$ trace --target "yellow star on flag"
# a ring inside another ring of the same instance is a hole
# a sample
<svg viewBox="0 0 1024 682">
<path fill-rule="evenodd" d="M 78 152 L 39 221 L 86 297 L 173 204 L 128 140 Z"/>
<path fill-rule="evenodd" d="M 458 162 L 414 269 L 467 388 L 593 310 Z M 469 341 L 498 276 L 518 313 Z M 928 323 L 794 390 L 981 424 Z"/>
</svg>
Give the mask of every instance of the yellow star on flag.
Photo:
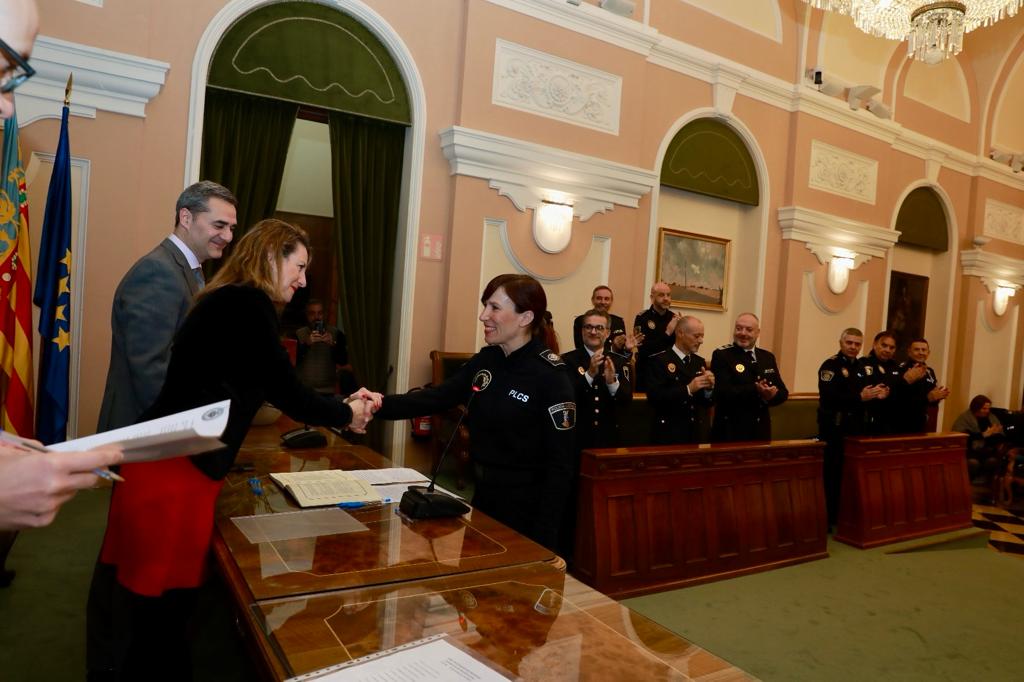
<svg viewBox="0 0 1024 682">
<path fill-rule="evenodd" d="M 69 331 L 64 329 L 59 329 L 57 337 L 52 341 L 58 345 L 58 350 L 62 351 L 70 345 L 71 340 Z"/>
<path fill-rule="evenodd" d="M 67 267 L 69 273 L 71 269 L 71 250 L 67 248 L 65 257 L 59 261 Z"/>
<path fill-rule="evenodd" d="M 59 285 L 58 295 L 65 293 L 70 293 L 69 284 L 69 276 L 60 278 Z"/>
<path fill-rule="evenodd" d="M 65 311 L 68 305 L 58 305 L 55 310 L 54 319 L 60 321 L 67 321 L 67 318 L 65 316 Z"/>
</svg>

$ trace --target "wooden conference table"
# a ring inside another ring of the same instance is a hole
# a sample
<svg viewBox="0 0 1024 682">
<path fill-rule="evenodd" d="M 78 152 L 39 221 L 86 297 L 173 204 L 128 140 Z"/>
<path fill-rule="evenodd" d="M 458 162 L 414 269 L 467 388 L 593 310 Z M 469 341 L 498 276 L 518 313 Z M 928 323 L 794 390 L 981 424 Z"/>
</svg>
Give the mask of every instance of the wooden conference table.
<svg viewBox="0 0 1024 682">
<path fill-rule="evenodd" d="M 450 642 L 503 673 L 528 679 L 749 679 L 747 674 L 564 574 L 564 563 L 557 555 L 475 510 L 460 518 L 413 521 L 398 515 L 395 504 L 349 512 L 368 530 L 253 544 L 240 532 L 230 517 L 299 511 L 268 477 L 269 472 L 335 468 L 360 469 L 387 467 L 391 462 L 365 447 L 349 445 L 332 435 L 326 448 L 311 450 L 282 450 L 278 436 L 293 425 L 283 420 L 278 425 L 252 428 L 237 461 L 252 470 L 230 473 L 218 502 L 213 556 L 230 592 L 242 630 L 266 679 L 282 680 L 442 633 Z M 261 490 L 257 494 L 249 479 L 258 478 Z"/>
</svg>

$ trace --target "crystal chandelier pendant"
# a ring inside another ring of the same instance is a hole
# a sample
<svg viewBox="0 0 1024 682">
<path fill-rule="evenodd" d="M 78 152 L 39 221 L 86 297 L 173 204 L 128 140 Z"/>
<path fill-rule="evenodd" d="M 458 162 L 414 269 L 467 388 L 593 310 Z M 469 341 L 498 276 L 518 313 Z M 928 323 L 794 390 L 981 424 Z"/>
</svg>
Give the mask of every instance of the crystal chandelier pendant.
<svg viewBox="0 0 1024 682">
<path fill-rule="evenodd" d="M 947 1 L 927 4 L 916 9 L 910 14 L 911 29 L 907 36 L 908 56 L 930 64 L 938 63 L 944 59 L 958 54 L 962 51 L 966 8 L 963 2 Z"/>
<path fill-rule="evenodd" d="M 977 28 L 991 25 L 1005 18 L 1014 16 L 1024 4 L 1024 0 L 947 0 L 928 2 L 920 0 L 803 0 L 812 7 L 850 16 L 857 28 L 868 34 L 894 40 L 906 40 L 908 44 L 908 56 L 929 63 L 935 63 L 956 55 L 962 51 L 964 35 Z"/>
</svg>

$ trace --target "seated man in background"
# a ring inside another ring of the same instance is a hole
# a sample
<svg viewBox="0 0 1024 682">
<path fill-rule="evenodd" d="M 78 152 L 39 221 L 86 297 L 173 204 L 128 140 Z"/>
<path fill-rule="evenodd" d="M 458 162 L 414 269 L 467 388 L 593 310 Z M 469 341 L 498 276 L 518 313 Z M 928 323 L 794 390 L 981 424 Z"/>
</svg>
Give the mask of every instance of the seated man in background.
<svg viewBox="0 0 1024 682">
<path fill-rule="evenodd" d="M 351 369 L 343 368 L 348 365 L 347 344 L 345 336 L 338 328 L 326 325 L 322 300 L 311 299 L 306 303 L 305 312 L 308 325 L 295 331 L 298 342 L 296 357 L 296 370 L 301 381 L 306 385 L 321 393 L 334 393 L 339 391 L 343 395 L 349 395 L 358 389 Z"/>
</svg>

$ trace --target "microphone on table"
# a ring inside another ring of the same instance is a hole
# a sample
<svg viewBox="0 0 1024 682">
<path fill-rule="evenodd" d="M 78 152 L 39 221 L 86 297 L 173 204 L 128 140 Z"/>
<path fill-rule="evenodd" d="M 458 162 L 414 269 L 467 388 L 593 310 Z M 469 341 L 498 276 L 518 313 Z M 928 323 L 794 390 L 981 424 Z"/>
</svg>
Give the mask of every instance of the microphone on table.
<svg viewBox="0 0 1024 682">
<path fill-rule="evenodd" d="M 410 486 L 400 499 L 399 510 L 408 517 L 414 519 L 441 518 L 460 516 L 470 511 L 470 507 L 457 498 L 445 493 L 435 491 L 436 479 L 475 395 L 487 387 L 490 382 L 490 374 L 480 371 L 474 378 L 469 399 L 457 422 L 433 472 L 428 486 Z"/>
</svg>

